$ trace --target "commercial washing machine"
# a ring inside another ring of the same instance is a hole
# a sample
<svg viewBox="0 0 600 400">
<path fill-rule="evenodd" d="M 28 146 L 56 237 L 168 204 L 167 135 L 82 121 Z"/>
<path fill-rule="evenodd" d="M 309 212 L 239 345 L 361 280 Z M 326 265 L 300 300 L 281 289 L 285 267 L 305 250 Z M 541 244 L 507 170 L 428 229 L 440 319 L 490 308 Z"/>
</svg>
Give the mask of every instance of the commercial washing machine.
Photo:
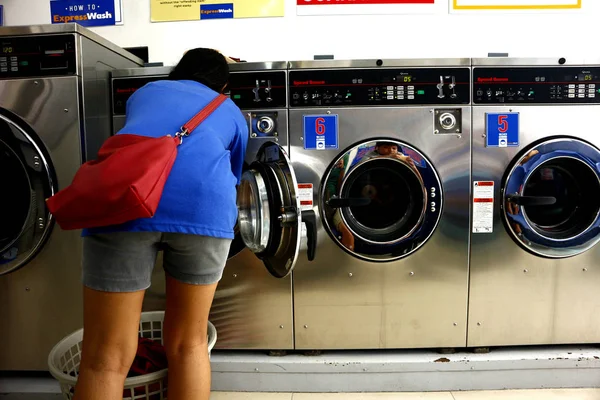
<svg viewBox="0 0 600 400">
<path fill-rule="evenodd" d="M 289 77 L 290 97 L 290 156 L 297 174 L 301 207 L 318 213 L 318 251 L 312 264 L 300 258 L 294 272 L 295 343 L 297 350 L 464 347 L 466 343 L 468 266 L 470 163 L 470 59 L 426 60 L 315 61 L 290 63 Z"/>
<path fill-rule="evenodd" d="M 468 345 L 476 347 L 600 342 L 600 298 L 597 287 L 600 277 L 600 132 L 600 58 L 592 64 L 568 59 L 506 59 L 473 59 L 473 212 Z"/>
<path fill-rule="evenodd" d="M 228 95 L 242 110 L 248 122 L 250 136 L 247 149 L 245 173 L 239 190 L 240 218 L 223 277 L 218 287 L 209 318 L 220 333 L 216 347 L 222 349 L 256 349 L 283 350 L 294 349 L 292 282 L 291 272 L 298 256 L 302 242 L 302 217 L 300 213 L 293 170 L 287 161 L 288 141 L 287 100 L 287 64 L 283 62 L 269 63 L 242 63 L 230 65 L 231 74 Z M 172 67 L 161 67 L 114 71 L 112 80 L 113 102 L 113 128 L 115 133 L 124 126 L 127 99 L 138 89 L 149 82 L 166 78 Z M 163 310 L 166 303 L 164 271 L 159 267 L 154 270 L 152 286 L 147 291 L 143 310 Z M 308 223 L 312 221 L 308 212 Z"/>
<path fill-rule="evenodd" d="M 100 145 L 110 134 L 110 93 L 109 70 L 142 65 L 142 61 L 78 25 L 43 26 L 0 28 L 0 176 L 2 184 L 0 205 L 0 370 L 47 370 L 47 356 L 52 347 L 63 337 L 82 326 L 81 245 L 80 233 L 76 231 L 65 232 L 54 224 L 45 203 L 46 199 L 69 184 L 81 163 L 95 156 Z"/>
</svg>

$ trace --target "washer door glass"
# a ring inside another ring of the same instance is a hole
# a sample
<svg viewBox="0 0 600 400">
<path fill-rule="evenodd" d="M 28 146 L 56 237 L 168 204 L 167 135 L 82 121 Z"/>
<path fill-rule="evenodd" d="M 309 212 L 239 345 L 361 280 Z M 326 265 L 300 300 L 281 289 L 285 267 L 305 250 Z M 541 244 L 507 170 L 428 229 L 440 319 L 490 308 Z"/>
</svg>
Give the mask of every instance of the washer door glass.
<svg viewBox="0 0 600 400">
<path fill-rule="evenodd" d="M 407 256 L 422 246 L 433 233 L 439 221 L 442 207 L 441 184 L 436 172 L 426 157 L 416 149 L 404 143 L 392 140 L 383 140 L 361 143 L 342 154 L 327 172 L 322 194 L 323 204 L 323 215 L 326 227 L 331 236 L 343 249 L 360 258 L 375 261 L 390 261 Z"/>
<path fill-rule="evenodd" d="M 349 206 L 341 208 L 342 216 L 351 231 L 365 240 L 374 243 L 392 243 L 403 239 L 415 230 L 425 215 L 427 194 L 420 175 L 409 163 L 395 158 L 370 159 L 353 170 L 346 178 L 341 187 L 341 198 L 356 199 L 350 202 Z"/>
<path fill-rule="evenodd" d="M 45 205 L 45 199 L 54 194 L 54 189 L 48 164 L 45 156 L 38 145 L 30 135 L 16 123 L 0 113 L 0 183 L 2 187 L 2 194 L 0 198 L 0 275 L 10 273 L 23 266 L 31 259 L 42 246 L 49 233 L 51 217 Z"/>
<path fill-rule="evenodd" d="M 556 258 L 572 256 L 587 250 L 600 240 L 599 222 L 600 204 L 600 180 L 599 175 L 600 151 L 585 142 L 573 139 L 558 139 L 547 141 L 530 149 L 518 159 L 507 177 L 503 195 L 505 199 L 505 219 L 510 232 L 516 240 L 528 250 L 542 256 Z"/>
<path fill-rule="evenodd" d="M 292 166 L 284 150 L 277 143 L 267 142 L 260 149 L 255 160 L 243 174 L 238 191 L 238 224 L 240 235 L 246 247 L 256 254 L 263 262 L 268 271 L 277 278 L 286 277 L 293 269 L 298 258 L 301 237 L 300 228 L 303 221 L 307 225 L 309 241 L 309 261 L 313 258 L 316 245 L 316 230 L 313 211 L 302 213 L 297 192 L 297 180 Z"/>
</svg>

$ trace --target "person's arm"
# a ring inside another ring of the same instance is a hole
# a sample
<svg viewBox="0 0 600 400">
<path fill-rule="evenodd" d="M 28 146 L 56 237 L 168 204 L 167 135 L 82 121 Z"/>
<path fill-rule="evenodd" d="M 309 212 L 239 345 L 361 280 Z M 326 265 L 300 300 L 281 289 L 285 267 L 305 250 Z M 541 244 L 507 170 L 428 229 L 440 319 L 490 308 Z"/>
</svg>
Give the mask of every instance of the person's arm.
<svg viewBox="0 0 600 400">
<path fill-rule="evenodd" d="M 240 118 L 236 118 L 235 122 L 236 128 L 236 132 L 230 145 L 231 163 L 232 171 L 237 180 L 237 185 L 239 185 L 243 171 L 244 162 L 248 140 L 248 128 L 242 116 L 240 114 Z"/>
</svg>

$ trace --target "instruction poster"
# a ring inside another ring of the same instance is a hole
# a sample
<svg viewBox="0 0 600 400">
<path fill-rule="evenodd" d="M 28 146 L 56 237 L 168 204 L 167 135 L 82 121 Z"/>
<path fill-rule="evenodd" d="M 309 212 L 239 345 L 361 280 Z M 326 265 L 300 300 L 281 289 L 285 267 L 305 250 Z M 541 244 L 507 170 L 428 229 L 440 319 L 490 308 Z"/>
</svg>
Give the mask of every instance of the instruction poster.
<svg viewBox="0 0 600 400">
<path fill-rule="evenodd" d="M 318 15 L 378 15 L 397 14 L 416 14 L 447 13 L 447 0 L 296 0 L 297 4 L 297 15 L 309 16 Z"/>
<path fill-rule="evenodd" d="M 51 16 L 51 24 L 75 23 L 87 27 L 118 25 L 123 25 L 122 12 L 122 0 L 50 0 Z"/>
<path fill-rule="evenodd" d="M 151 0 L 151 22 L 183 21 L 218 19 L 247 18 L 280 17 L 284 16 L 284 6 L 285 0 Z"/>
<path fill-rule="evenodd" d="M 450 0 L 452 7 L 450 9 L 458 11 L 475 11 L 498 10 L 529 10 L 533 11 L 548 10 L 576 10 L 582 8 L 582 0 Z"/>
</svg>

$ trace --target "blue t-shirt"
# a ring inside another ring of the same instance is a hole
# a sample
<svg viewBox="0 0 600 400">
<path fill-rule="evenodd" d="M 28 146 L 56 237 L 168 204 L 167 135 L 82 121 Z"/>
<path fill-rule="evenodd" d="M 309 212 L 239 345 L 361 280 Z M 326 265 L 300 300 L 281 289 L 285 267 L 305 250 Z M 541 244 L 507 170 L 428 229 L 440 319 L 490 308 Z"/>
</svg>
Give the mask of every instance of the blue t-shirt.
<svg viewBox="0 0 600 400">
<path fill-rule="evenodd" d="M 121 225 L 84 230 L 83 235 L 99 233 L 130 231 L 144 231 L 192 234 L 230 239 L 234 238 L 234 227 L 237 221 L 236 186 L 240 181 L 248 139 L 248 127 L 241 111 L 229 98 L 194 131 L 179 146 L 176 160 L 164 188 L 163 194 L 154 218 L 135 220 Z M 216 92 L 201 84 L 193 81 L 172 81 L 166 80 L 149 83 L 135 92 L 127 102 L 126 124 L 117 134 L 126 133 L 154 137 L 177 133 L 183 125 L 217 96 Z"/>
</svg>

